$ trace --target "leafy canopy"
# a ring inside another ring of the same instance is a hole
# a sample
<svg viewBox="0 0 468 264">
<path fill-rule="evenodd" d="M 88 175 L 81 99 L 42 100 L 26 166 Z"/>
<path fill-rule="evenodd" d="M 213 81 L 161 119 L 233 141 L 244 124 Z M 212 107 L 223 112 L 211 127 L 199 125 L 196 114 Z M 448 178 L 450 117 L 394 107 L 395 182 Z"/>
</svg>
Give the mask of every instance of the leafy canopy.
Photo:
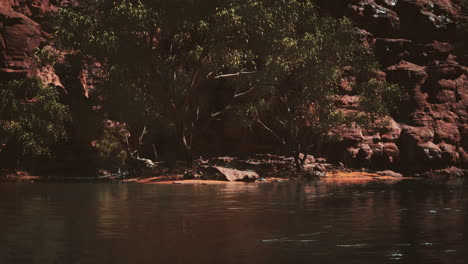
<svg viewBox="0 0 468 264">
<path fill-rule="evenodd" d="M 76 7 L 62 9 L 57 17 L 58 25 L 56 32 L 57 39 L 63 48 L 73 49 L 84 56 L 93 56 L 104 62 L 106 73 L 106 81 L 99 87 L 104 99 L 104 109 L 111 120 L 126 123 L 132 135 L 136 135 L 146 127 L 158 124 L 175 135 L 177 144 L 183 144 L 185 149 L 190 149 L 193 130 L 198 119 L 200 106 L 197 99 L 200 86 L 224 71 L 240 69 L 239 60 L 234 58 L 241 53 L 223 48 L 222 39 L 218 39 L 211 33 L 216 25 L 211 22 L 213 13 L 207 13 L 196 7 L 199 3 L 215 13 L 214 1 L 139 1 L 126 0 L 113 2 L 95 1 L 84 2 Z M 180 13 L 180 6 L 185 6 Z"/>
<path fill-rule="evenodd" d="M 342 124 L 357 123 L 364 125 L 380 116 L 387 114 L 393 98 L 398 92 L 398 87 L 375 79 L 375 72 L 378 66 L 374 58 L 358 40 L 356 30 L 348 19 L 335 19 L 318 15 L 312 3 L 307 1 L 285 1 L 236 1 L 226 8 L 220 10 L 216 16 L 220 32 L 226 32 L 234 42 L 230 47 L 234 50 L 243 53 L 237 57 L 250 59 L 257 73 L 244 84 L 250 89 L 261 89 L 265 91 L 260 100 L 245 112 L 255 121 L 259 121 L 262 113 L 274 116 L 276 121 L 274 126 L 282 128 L 281 142 L 292 138 L 296 138 L 308 131 L 316 135 L 326 134 L 332 128 Z M 360 108 L 356 111 L 344 111 L 339 107 L 340 99 L 346 93 L 360 96 Z M 349 91 L 345 91 L 337 84 L 344 76 L 352 80 L 352 76 L 356 77 L 349 87 Z M 242 62 L 247 66 L 249 61 Z"/>
<path fill-rule="evenodd" d="M 53 87 L 44 85 L 38 78 L 27 78 L 22 80 L 16 80 L 0 84 L 0 139 L 2 144 L 13 142 L 19 143 L 23 155 L 28 155 L 36 157 L 45 156 L 50 156 L 52 147 L 57 143 L 67 138 L 66 127 L 66 123 L 70 120 L 68 107 L 59 102 L 57 90 Z"/>
<path fill-rule="evenodd" d="M 294 146 L 294 151 L 298 152 L 297 146 L 306 144 L 311 135 L 320 136 L 329 132 L 332 127 L 348 123 L 367 124 L 378 117 L 388 113 L 390 98 L 399 88 L 375 79 L 376 62 L 356 38 L 357 33 L 349 20 L 324 17 L 319 15 L 311 1 L 289 0 L 246 0 L 222 1 L 181 0 L 173 1 L 125 0 L 121 1 L 85 0 L 75 7 L 61 9 L 57 18 L 58 24 L 56 35 L 62 47 L 74 50 L 79 53 L 96 57 L 105 64 L 107 76 L 106 81 L 100 88 L 105 101 L 104 105 L 109 119 L 125 123 L 133 136 L 137 130 L 146 131 L 146 126 L 158 123 L 171 130 L 186 150 L 190 150 L 192 135 L 201 119 L 200 91 L 208 82 L 224 80 L 225 87 L 233 87 L 233 102 L 242 95 L 251 95 L 251 104 L 239 107 L 242 117 L 264 127 L 283 143 Z M 346 93 L 360 96 L 360 108 L 355 111 L 344 111 L 339 108 L 340 98 Z M 348 91 L 343 91 L 337 84 L 343 76 L 352 80 Z"/>
</svg>

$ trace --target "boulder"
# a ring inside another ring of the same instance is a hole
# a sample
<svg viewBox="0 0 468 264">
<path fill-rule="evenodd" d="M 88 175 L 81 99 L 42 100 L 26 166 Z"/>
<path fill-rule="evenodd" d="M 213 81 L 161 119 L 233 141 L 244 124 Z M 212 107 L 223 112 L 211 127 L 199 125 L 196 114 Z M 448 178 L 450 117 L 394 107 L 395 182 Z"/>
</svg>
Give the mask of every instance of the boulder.
<svg viewBox="0 0 468 264">
<path fill-rule="evenodd" d="M 468 85 L 468 69 L 457 65 L 441 65 L 438 67 L 432 67 L 430 70 L 430 78 L 424 86 L 423 91 L 429 94 L 428 102 L 435 104 L 452 103 L 457 103 L 461 101 L 465 101 L 467 99 Z"/>
<path fill-rule="evenodd" d="M 450 54 L 454 49 L 455 48 L 452 44 L 445 42 L 434 41 L 431 43 L 420 46 L 420 49 L 424 52 L 427 57 L 433 60 L 443 60 L 447 59 Z"/>
<path fill-rule="evenodd" d="M 456 147 L 450 144 L 444 143 L 444 142 L 439 144 L 438 145 L 441 150 L 442 158 L 444 163 L 447 164 L 454 164 L 460 161 L 460 156 L 458 152 Z"/>
<path fill-rule="evenodd" d="M 445 90 L 440 90 L 435 96 L 432 100 L 436 103 L 456 103 L 457 101 L 457 96 L 455 91 L 447 90 L 443 89 Z"/>
<path fill-rule="evenodd" d="M 355 127 L 350 128 L 346 127 L 344 127 L 341 129 L 336 130 L 336 134 L 337 132 L 342 137 L 342 141 L 343 145 L 348 146 L 355 146 L 360 143 L 364 141 L 363 131 L 362 130 Z"/>
<path fill-rule="evenodd" d="M 320 163 L 324 164 L 327 163 L 327 159 L 322 157 L 318 158 L 316 158 L 315 161 L 316 163 Z"/>
<path fill-rule="evenodd" d="M 355 162 L 356 159 L 360 150 L 360 148 L 354 147 L 347 147 L 345 151 L 344 161 L 348 163 L 352 163 Z"/>
<path fill-rule="evenodd" d="M 413 63 L 406 61 L 402 61 L 397 64 L 389 67 L 385 71 L 387 75 L 387 80 L 408 87 L 412 87 L 416 84 L 423 84 L 427 77 L 426 67 L 417 65 Z"/>
<path fill-rule="evenodd" d="M 390 170 L 385 170 L 383 171 L 377 171 L 376 174 L 383 176 L 385 176 L 399 178 L 403 177 L 404 176 L 400 173 L 395 172 Z"/>
<path fill-rule="evenodd" d="M 427 164 L 432 162 L 432 165 L 438 165 L 436 164 L 442 161 L 442 151 L 439 146 L 436 145 L 432 142 L 425 142 L 417 144 L 417 148 L 418 148 L 416 159 L 423 162 Z"/>
<path fill-rule="evenodd" d="M 361 144 L 356 157 L 359 161 L 364 162 L 364 161 L 368 161 L 371 159 L 373 152 L 373 151 L 369 145 L 367 144 Z"/>
<path fill-rule="evenodd" d="M 31 12 L 31 17 L 36 20 L 43 19 L 48 13 L 52 12 L 56 12 L 58 11 L 58 7 L 50 3 L 50 0 L 29 0 L 27 4 Z"/>
<path fill-rule="evenodd" d="M 399 138 L 401 134 L 401 130 L 402 130 L 400 126 L 393 118 L 389 118 L 388 120 L 388 124 L 383 132 L 382 131 L 380 136 L 382 141 L 385 142 L 394 142 Z"/>
<path fill-rule="evenodd" d="M 316 162 L 315 157 L 311 155 L 307 155 L 306 159 L 304 160 L 304 164 L 312 164 Z M 300 159 L 303 159 L 304 158 L 304 154 L 302 153 L 300 153 L 299 156 Z"/>
<path fill-rule="evenodd" d="M 400 153 L 400 152 L 396 144 L 394 143 L 386 143 L 385 145 L 384 143 L 383 150 L 384 155 L 387 164 L 393 164 L 398 157 Z"/>
<path fill-rule="evenodd" d="M 244 181 L 251 182 L 255 181 L 261 177 L 255 172 L 251 171 L 240 170 L 219 166 L 201 166 L 200 170 L 203 179 L 217 180 L 224 181 L 232 181 L 230 182 L 239 181 Z"/>
<path fill-rule="evenodd" d="M 450 178 L 467 177 L 468 175 L 468 170 L 455 167 L 451 166 L 451 167 L 446 168 L 433 171 L 427 172 L 422 175 L 424 177 L 437 178 L 446 179 Z"/>
<path fill-rule="evenodd" d="M 434 138 L 434 129 L 430 126 L 422 126 L 420 127 L 410 126 L 402 124 L 402 131 L 399 140 L 405 140 L 415 142 L 423 142 L 432 141 Z"/>
</svg>

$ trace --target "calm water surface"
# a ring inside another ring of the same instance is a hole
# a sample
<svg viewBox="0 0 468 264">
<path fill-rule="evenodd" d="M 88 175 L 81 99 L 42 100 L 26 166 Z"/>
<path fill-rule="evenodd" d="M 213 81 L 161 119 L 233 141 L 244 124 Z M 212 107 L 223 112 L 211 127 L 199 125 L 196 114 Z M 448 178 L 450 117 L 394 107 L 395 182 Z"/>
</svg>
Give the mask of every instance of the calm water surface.
<svg viewBox="0 0 468 264">
<path fill-rule="evenodd" d="M 468 263 L 468 183 L 446 184 L 413 180 L 387 185 L 376 183 L 364 184 L 302 183 L 263 184 L 181 185 L 101 184 L 0 184 L 0 263 L 100 263 L 356 263 Z"/>
</svg>

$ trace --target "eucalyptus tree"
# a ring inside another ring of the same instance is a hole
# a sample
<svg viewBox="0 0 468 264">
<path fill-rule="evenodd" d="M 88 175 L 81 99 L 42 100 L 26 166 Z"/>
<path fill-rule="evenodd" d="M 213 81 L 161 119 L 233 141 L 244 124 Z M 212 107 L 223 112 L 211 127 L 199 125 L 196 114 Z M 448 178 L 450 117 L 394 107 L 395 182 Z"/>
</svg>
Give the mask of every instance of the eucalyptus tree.
<svg viewBox="0 0 468 264">
<path fill-rule="evenodd" d="M 233 87 L 232 102 L 219 112 L 209 114 L 208 118 L 218 118 L 224 112 L 232 109 L 239 97 L 251 97 L 252 103 L 238 107 L 244 118 L 263 127 L 293 154 L 300 169 L 299 153 L 304 152 L 311 137 L 324 135 L 335 125 L 368 119 L 386 113 L 385 96 L 393 87 L 369 78 L 377 67 L 371 57 L 356 39 L 356 33 L 350 22 L 345 19 L 338 20 L 319 16 L 311 1 L 289 0 L 249 0 L 219 1 L 184 0 L 170 1 L 130 0 L 117 1 L 105 0 L 82 0 L 79 5 L 62 9 L 57 18 L 58 24 L 56 35 L 60 45 L 78 54 L 95 57 L 105 65 L 106 80 L 100 89 L 104 99 L 104 107 L 109 119 L 126 124 L 134 140 L 123 140 L 121 135 L 115 132 L 115 137 L 127 151 L 129 159 L 134 159 L 148 127 L 158 123 L 177 137 L 177 143 L 185 149 L 186 159 L 190 165 L 193 133 L 201 126 L 199 95 L 202 87 L 213 81 L 226 80 Z M 361 106 L 375 112 L 346 113 L 337 109 L 340 93 L 336 83 L 345 74 L 357 76 L 365 85 L 355 85 L 354 93 L 363 94 Z M 269 123 L 264 120 L 264 116 L 269 116 Z"/>
<path fill-rule="evenodd" d="M 137 0 L 111 1 L 100 1 L 80 1 L 78 5 L 61 9 L 57 18 L 58 24 L 55 34 L 61 47 L 82 55 L 95 57 L 105 65 L 106 80 L 100 88 L 104 99 L 104 106 L 109 119 L 125 123 L 133 137 L 133 141 L 115 133 L 115 137 L 127 151 L 129 160 L 135 159 L 142 139 L 149 126 L 159 123 L 177 137 L 176 148 L 181 145 L 185 151 L 187 162 L 191 163 L 191 153 L 192 137 L 199 115 L 199 106 L 196 99 L 199 87 L 208 81 L 222 78 L 224 70 L 239 71 L 239 60 L 232 61 L 233 54 L 229 54 L 211 32 L 216 25 L 210 24 L 212 15 L 216 12 L 217 1 L 141 1 Z M 199 10 L 211 10 L 208 12 Z"/>
<path fill-rule="evenodd" d="M 320 16 L 311 1 L 259 1 L 234 1 L 226 7 L 219 10 L 215 16 L 219 30 L 233 41 L 227 45 L 232 50 L 231 54 L 241 51 L 241 58 L 248 58 L 244 65 L 250 65 L 256 73 L 244 83 L 244 89 L 248 91 L 258 90 L 261 95 L 254 103 L 240 111 L 247 119 L 263 128 L 280 143 L 285 151 L 294 157 L 298 170 L 302 170 L 304 162 L 314 140 L 321 139 L 330 133 L 331 129 L 343 125 L 369 125 L 388 113 L 390 107 L 398 97 L 399 88 L 376 79 L 377 64 L 374 58 L 358 40 L 356 30 L 348 19 L 337 19 Z M 346 89 L 360 98 L 359 107 L 353 111 L 346 111 L 339 108 L 340 100 L 345 92 L 337 83 L 345 76 L 354 81 Z"/>
<path fill-rule="evenodd" d="M 70 117 L 68 107 L 59 101 L 58 92 L 55 87 L 44 85 L 42 81 L 36 78 L 26 78 L 21 80 L 15 80 L 4 83 L 0 83 L 0 150 L 4 147 L 10 149 L 13 156 L 5 157 L 10 161 L 14 161 L 16 164 L 2 164 L 7 167 L 11 166 L 15 167 L 27 165 L 25 159 L 31 157 L 35 159 L 45 157 L 51 157 L 54 153 L 53 149 L 57 143 L 64 142 L 67 138 L 67 132 L 66 127 Z"/>
</svg>

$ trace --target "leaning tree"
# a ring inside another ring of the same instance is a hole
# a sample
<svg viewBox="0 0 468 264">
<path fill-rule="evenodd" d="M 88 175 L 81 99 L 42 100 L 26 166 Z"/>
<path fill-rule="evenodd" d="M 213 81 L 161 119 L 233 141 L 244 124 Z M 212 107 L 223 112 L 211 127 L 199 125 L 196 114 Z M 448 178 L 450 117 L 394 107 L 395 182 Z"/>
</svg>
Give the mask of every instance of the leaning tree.
<svg viewBox="0 0 468 264">
<path fill-rule="evenodd" d="M 337 19 L 320 16 L 311 1 L 275 1 L 259 0 L 257 1 L 234 1 L 226 7 L 219 10 L 215 16 L 218 30 L 232 41 L 224 44 L 236 52 L 241 52 L 241 58 L 246 58 L 242 65 L 249 65 L 254 74 L 242 82 L 244 91 L 261 91 L 256 93 L 261 95 L 251 105 L 240 109 L 241 114 L 248 120 L 264 129 L 281 144 L 286 152 L 294 157 L 297 169 L 301 170 L 314 141 L 319 140 L 330 133 L 331 129 L 343 125 L 353 125 L 367 126 L 375 124 L 379 117 L 386 115 L 399 94 L 399 88 L 376 79 L 377 62 L 357 38 L 357 31 L 348 19 Z M 344 77 L 353 80 L 346 89 L 360 98 L 358 110 L 353 111 L 345 111 L 339 108 L 340 98 L 346 93 L 337 83 Z"/>
</svg>

